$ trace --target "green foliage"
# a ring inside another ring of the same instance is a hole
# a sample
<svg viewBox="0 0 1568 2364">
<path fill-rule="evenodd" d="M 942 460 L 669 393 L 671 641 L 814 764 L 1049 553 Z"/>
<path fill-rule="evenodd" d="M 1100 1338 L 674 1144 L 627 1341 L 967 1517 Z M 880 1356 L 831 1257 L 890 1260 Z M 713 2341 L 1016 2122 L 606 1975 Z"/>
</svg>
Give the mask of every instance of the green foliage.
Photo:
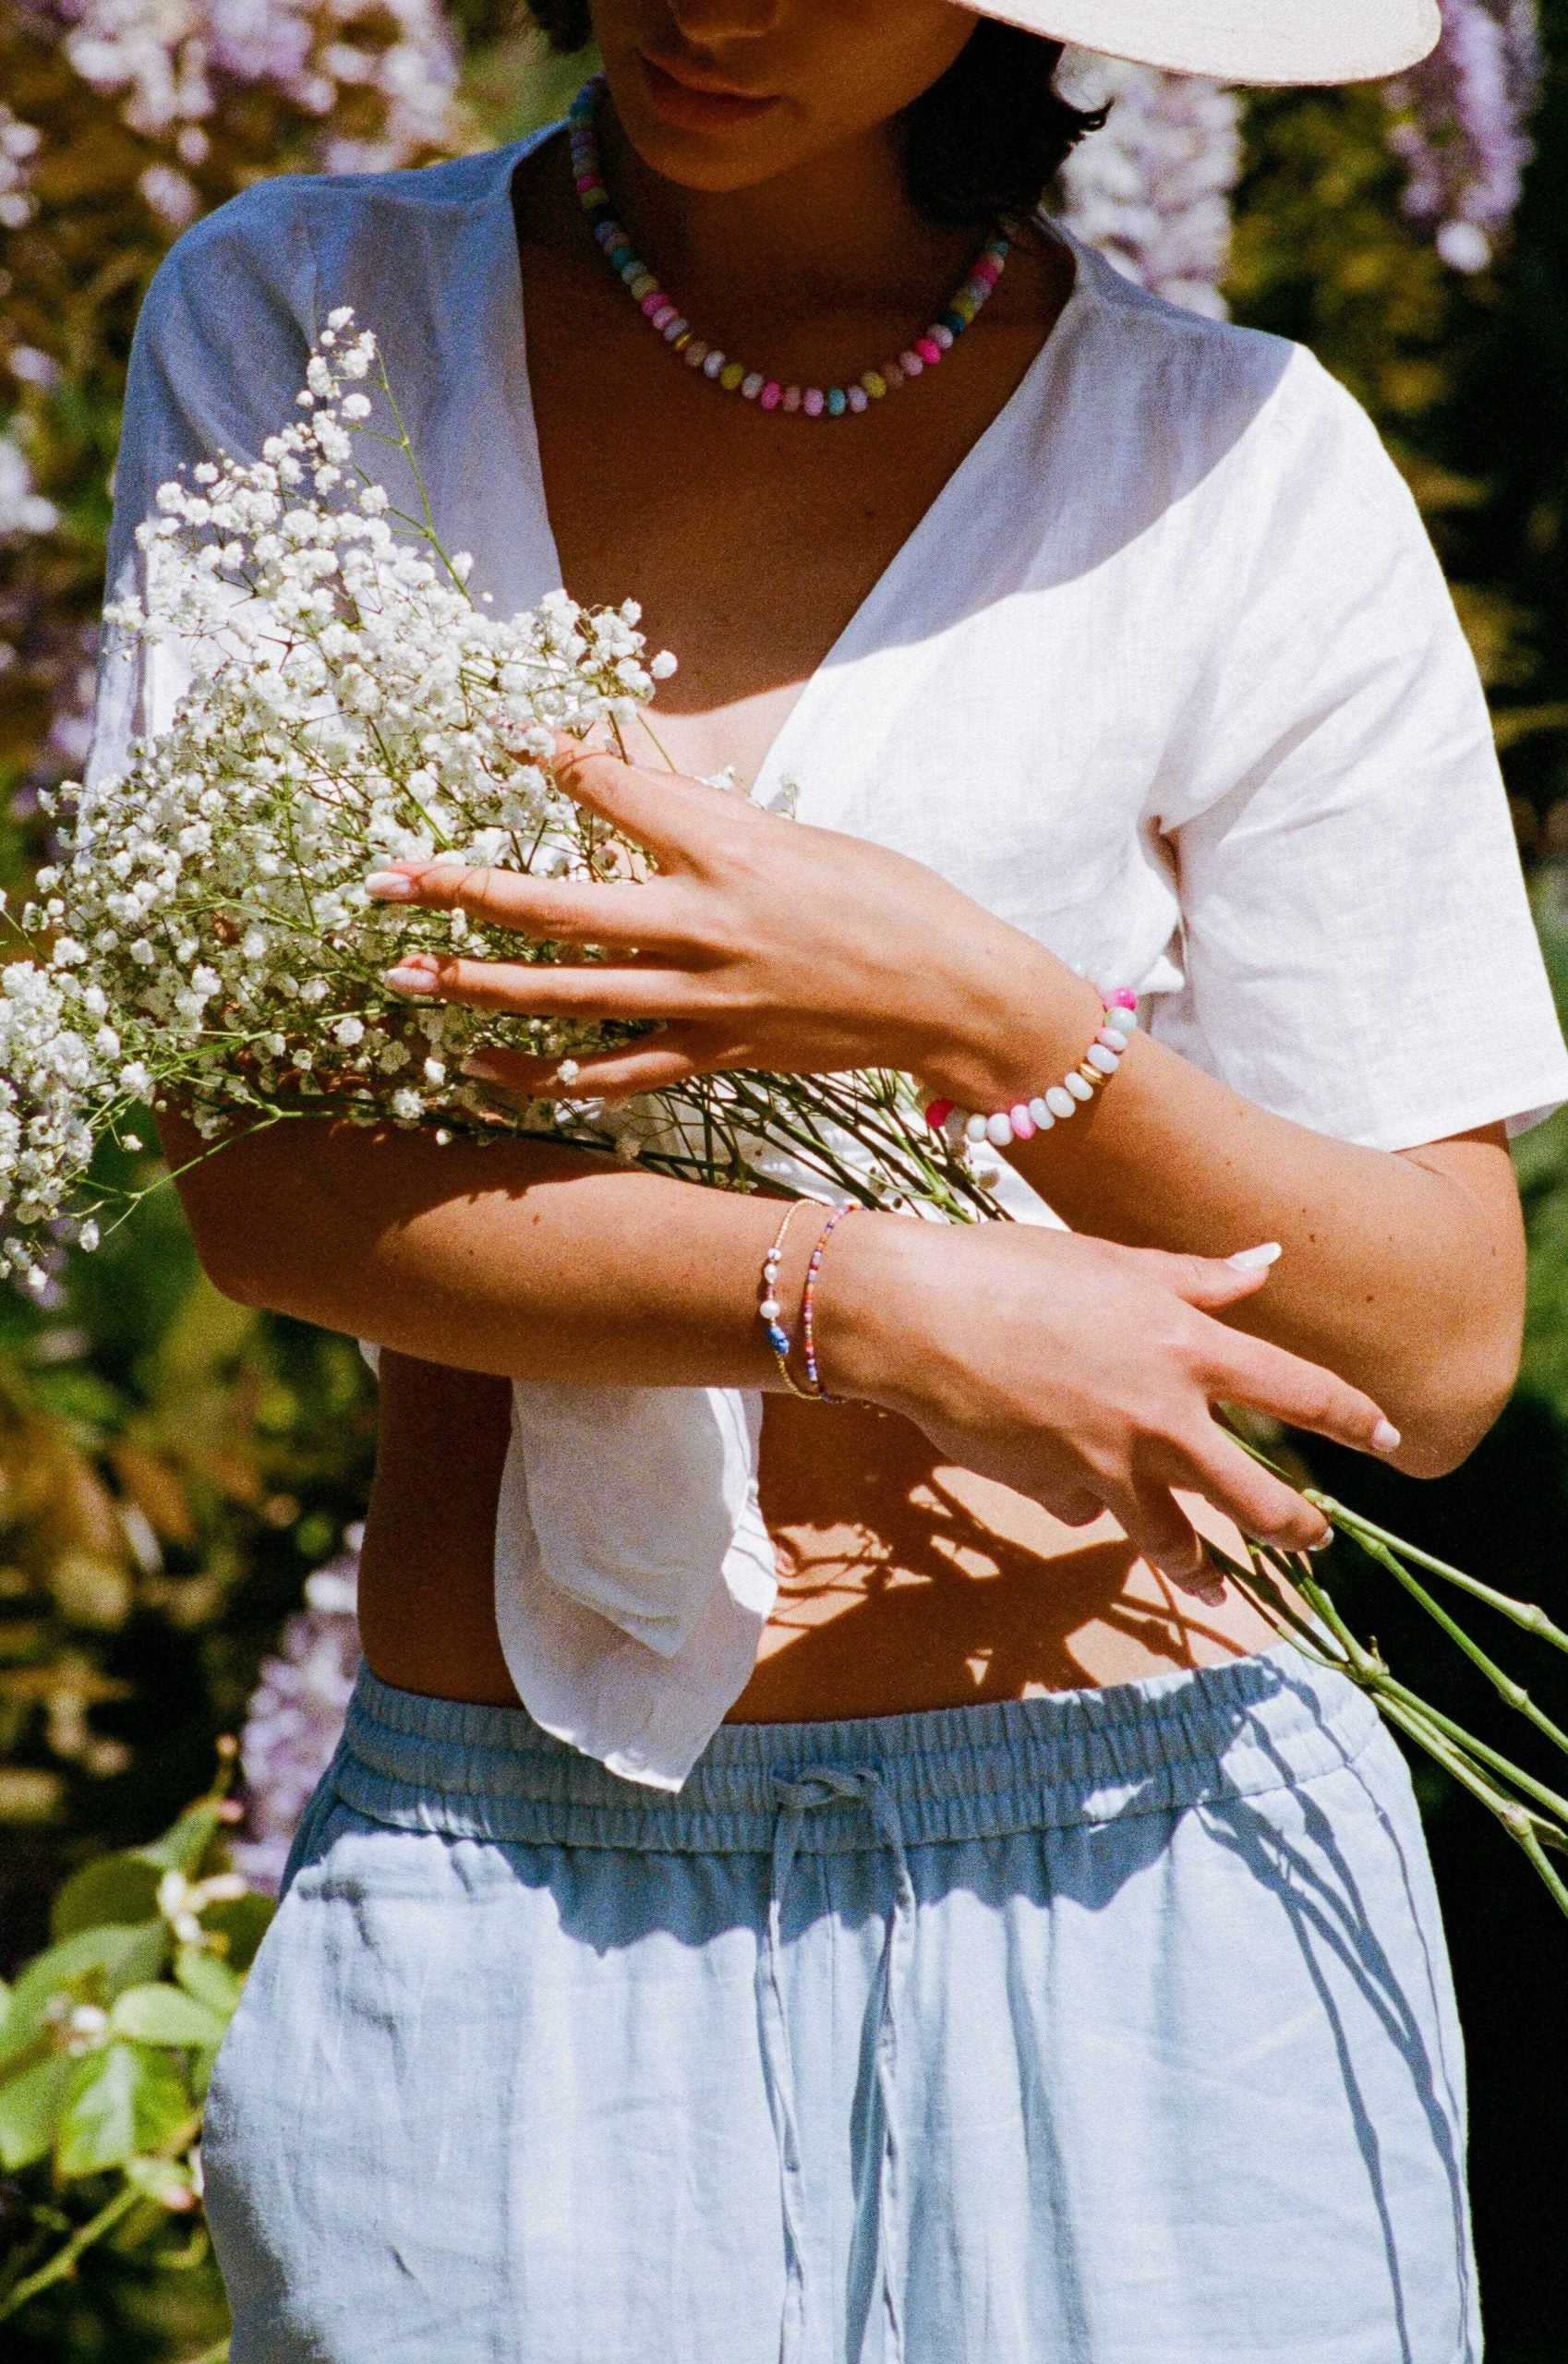
<svg viewBox="0 0 1568 2364">
<path fill-rule="evenodd" d="M 1375 90 L 1260 93 L 1249 103 L 1230 292 L 1236 318 L 1307 343 L 1369 407 L 1399 458 L 1435 537 L 1490 694 L 1526 855 L 1568 851 L 1568 0 L 1542 0 L 1549 77 L 1534 127 L 1537 151 L 1511 245 L 1496 267 L 1466 279 L 1449 271 L 1399 213 L 1402 170 L 1386 149 L 1383 101 Z"/>
<path fill-rule="evenodd" d="M 20 2334 L 47 2315 L 90 2250 L 111 2241 L 120 2255 L 192 2263 L 192 2242 L 206 2254 L 199 2221 L 199 2129 L 210 2072 L 272 1907 L 232 1874 L 224 1845 L 230 1748 L 212 1791 L 149 1846 L 97 1857 L 66 1880 L 54 1900 L 53 1941 L 0 1996 L 0 2161 L 24 2220 L 0 2265 L 0 2324 L 14 2321 Z"/>
<path fill-rule="evenodd" d="M 176 1815 L 205 1777 L 215 1735 L 238 1724 L 258 1661 L 308 1572 L 363 1512 L 374 1439 L 370 1388 L 351 1344 L 225 1304 L 200 1277 L 171 1192 L 86 1259 L 72 1260 L 43 1307 L 0 1295 L 0 1923 L 19 1972 L 0 1996 L 0 2313 L 62 2256 L 66 2267 L 0 2322 L 0 2352 L 20 2363 L 128 2364 L 222 2354 L 223 2308 L 202 2229 L 190 2143 L 218 2034 L 232 2014 L 271 1908 L 226 1889 L 220 1798 Z M 1392 442 L 1437 537 L 1493 704 L 1561 1002 L 1568 1010 L 1568 0 L 1546 0 L 1550 76 L 1514 249 L 1476 280 L 1456 280 L 1403 220 L 1377 92 L 1269 92 L 1250 102 L 1231 295 L 1236 317 L 1308 342 L 1367 404 Z M 5 819 L 9 788 L 49 767 L 48 720 L 71 695 L 101 593 L 107 485 L 130 330 L 145 284 L 174 234 L 139 194 L 140 175 L 164 151 L 64 68 L 56 26 L 18 0 L 0 0 L 0 91 L 20 117 L 50 127 L 38 218 L 0 251 L 0 348 L 26 344 L 57 374 L 15 393 L 38 485 L 61 510 L 60 530 L 1 551 L 0 885 L 16 888 L 37 842 L 33 821 Z M 1530 1497 L 1535 1520 L 1487 1574 L 1520 1591 L 1561 1560 L 1562 1510 L 1542 1476 L 1541 1437 L 1568 1479 L 1568 1117 L 1518 1144 L 1533 1267 L 1522 1390 L 1485 1478 L 1487 1537 L 1497 1495 Z M 556 112 L 583 63 L 549 60 L 505 0 L 461 0 L 452 11 L 467 47 L 465 137 L 513 138 Z M 309 164 L 320 125 L 265 96 L 229 93 L 196 178 L 209 205 L 257 175 Z M 1460 1480 L 1422 1494 L 1428 1542 L 1476 1565 Z M 1352 1587 L 1354 1622 L 1373 1617 L 1401 1667 L 1426 1684 L 1418 1636 Z M 1381 1475 L 1359 1463 L 1343 1484 L 1359 1502 Z M 1410 1503 L 1370 1506 L 1402 1526 Z"/>
<path fill-rule="evenodd" d="M 1515 1156 L 1531 1247 L 1530 1284 L 1520 1386 L 1520 1396 L 1548 1413 L 1562 1431 L 1568 1464 L 1568 1110 L 1521 1140 Z M 1561 1011 L 1568 1023 L 1568 871 L 1554 863 L 1538 883 L 1537 919 Z"/>
</svg>

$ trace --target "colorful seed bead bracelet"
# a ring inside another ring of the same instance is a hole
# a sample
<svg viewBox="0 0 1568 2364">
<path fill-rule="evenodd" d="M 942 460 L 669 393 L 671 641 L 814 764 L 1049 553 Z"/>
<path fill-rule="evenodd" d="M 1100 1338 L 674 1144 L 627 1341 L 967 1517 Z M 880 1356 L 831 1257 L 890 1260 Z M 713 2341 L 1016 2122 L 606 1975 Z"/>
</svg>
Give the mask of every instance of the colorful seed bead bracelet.
<svg viewBox="0 0 1568 2364">
<path fill-rule="evenodd" d="M 763 1260 L 758 1312 L 778 1366 L 790 1392 L 799 1398 L 835 1405 L 844 1400 L 829 1393 L 822 1384 L 816 1354 L 814 1322 L 817 1281 L 826 1243 L 843 1218 L 858 1211 L 853 1202 L 829 1212 L 813 1248 L 803 1285 L 801 1309 L 801 1342 L 808 1383 L 800 1385 L 789 1366 L 793 1343 L 782 1324 L 782 1307 L 778 1291 L 778 1272 L 790 1224 L 802 1208 L 816 1202 L 800 1199 L 790 1206 Z"/>
<path fill-rule="evenodd" d="M 815 1400 L 813 1391 L 799 1384 L 790 1369 L 789 1359 L 793 1344 L 782 1324 L 782 1306 L 778 1294 L 778 1272 L 790 1224 L 802 1207 L 814 1203 L 804 1199 L 792 1201 L 763 1259 L 758 1313 L 786 1386 L 792 1394 L 806 1400 Z"/>
<path fill-rule="evenodd" d="M 596 240 L 651 328 L 692 368 L 726 392 L 737 392 L 766 413 L 776 410 L 817 418 L 863 413 L 879 399 L 938 364 L 982 309 L 1000 278 L 1018 223 L 1003 218 L 989 235 L 939 318 L 894 360 L 865 371 L 854 384 L 824 388 L 782 383 L 777 377 L 728 357 L 722 350 L 694 333 L 689 321 L 636 253 L 615 214 L 605 181 L 596 120 L 605 84 L 601 75 L 583 86 L 568 111 L 571 160 L 575 189 Z"/>
<path fill-rule="evenodd" d="M 802 1345 L 809 1390 L 817 1401 L 828 1405 L 841 1404 L 845 1399 L 830 1394 L 822 1383 L 815 1349 L 814 1315 L 817 1280 L 826 1244 L 840 1223 L 859 1210 L 852 1201 L 835 1210 L 823 1226 L 813 1250 L 804 1282 L 802 1304 Z"/>
<path fill-rule="evenodd" d="M 1116 1072 L 1128 1041 L 1138 1024 L 1135 995 L 1120 989 L 1112 995 L 1104 1013 L 1104 1022 L 1080 1064 L 1042 1094 L 991 1115 L 962 1111 L 951 1100 L 936 1099 L 925 1110 L 925 1121 L 935 1130 L 947 1132 L 950 1140 L 966 1139 L 975 1145 L 985 1140 L 998 1149 L 1029 1140 L 1075 1115 L 1079 1106 L 1091 1101 Z"/>
</svg>

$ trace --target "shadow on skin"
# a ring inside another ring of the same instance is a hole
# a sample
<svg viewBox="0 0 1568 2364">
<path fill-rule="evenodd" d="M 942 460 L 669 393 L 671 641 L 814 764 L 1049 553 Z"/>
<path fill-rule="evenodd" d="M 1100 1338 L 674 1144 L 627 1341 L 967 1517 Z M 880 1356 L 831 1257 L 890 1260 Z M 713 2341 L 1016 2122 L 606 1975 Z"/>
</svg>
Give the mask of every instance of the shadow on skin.
<svg viewBox="0 0 1568 2364">
<path fill-rule="evenodd" d="M 933 1465 L 932 1447 L 910 1423 L 851 1405 L 830 1415 L 773 1398 L 767 1405 L 761 1467 L 762 1505 L 778 1553 L 781 1595 L 756 1672 L 732 1712 L 736 1721 L 884 1714 L 890 1695 L 907 1710 L 1072 1689 L 1106 1680 L 1105 1644 L 1118 1639 L 1148 1654 L 1161 1673 L 1215 1663 L 1259 1644 L 1207 1621 L 1198 1603 L 1175 1592 L 1105 1521 L 1090 1529 L 1067 1530 L 1007 1490 L 960 1471 Z"/>
</svg>

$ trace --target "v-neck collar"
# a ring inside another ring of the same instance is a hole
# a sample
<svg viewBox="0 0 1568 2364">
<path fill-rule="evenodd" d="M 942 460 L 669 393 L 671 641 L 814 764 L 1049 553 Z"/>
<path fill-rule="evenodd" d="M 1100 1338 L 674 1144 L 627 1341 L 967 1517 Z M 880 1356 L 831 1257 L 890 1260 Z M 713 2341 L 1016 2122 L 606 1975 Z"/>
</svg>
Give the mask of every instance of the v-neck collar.
<svg viewBox="0 0 1568 2364">
<path fill-rule="evenodd" d="M 1104 260 L 1054 221 L 1048 227 L 1068 248 L 1076 263 L 1072 289 L 1019 382 L 944 482 L 814 669 L 804 678 L 758 769 L 751 791 L 762 802 L 772 796 L 789 777 L 794 744 L 809 736 L 812 715 L 828 694 L 828 678 L 878 645 L 878 628 L 885 615 L 898 605 L 902 581 L 921 560 L 929 543 L 940 543 L 951 513 L 962 503 L 971 482 L 991 465 L 1025 415 L 1035 415 L 1092 299 Z M 535 543 L 549 558 L 553 588 L 564 578 L 550 517 L 527 358 L 526 312 L 513 199 L 513 184 L 517 166 L 565 127 L 557 121 L 496 151 L 499 176 L 490 209 L 492 234 L 504 240 L 505 259 L 498 259 L 507 290 L 515 366 L 505 371 L 519 463 L 537 508 Z"/>
</svg>

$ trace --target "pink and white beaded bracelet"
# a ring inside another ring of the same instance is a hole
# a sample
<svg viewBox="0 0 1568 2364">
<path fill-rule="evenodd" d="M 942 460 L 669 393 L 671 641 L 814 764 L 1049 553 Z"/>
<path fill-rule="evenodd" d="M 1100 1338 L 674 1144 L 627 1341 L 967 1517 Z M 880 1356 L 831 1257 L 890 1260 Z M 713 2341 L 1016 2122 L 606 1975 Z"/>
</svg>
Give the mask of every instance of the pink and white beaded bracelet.
<svg viewBox="0 0 1568 2364">
<path fill-rule="evenodd" d="M 1108 998 L 1101 1026 L 1082 1062 L 1043 1093 L 990 1115 L 964 1111 L 949 1099 L 935 1099 L 925 1110 L 925 1119 L 934 1130 L 944 1131 L 954 1140 L 963 1138 L 977 1145 L 983 1140 L 1001 1150 L 1014 1141 L 1026 1141 L 1075 1115 L 1079 1106 L 1091 1101 L 1116 1073 L 1129 1036 L 1138 1025 L 1135 994 L 1120 988 Z"/>
</svg>

